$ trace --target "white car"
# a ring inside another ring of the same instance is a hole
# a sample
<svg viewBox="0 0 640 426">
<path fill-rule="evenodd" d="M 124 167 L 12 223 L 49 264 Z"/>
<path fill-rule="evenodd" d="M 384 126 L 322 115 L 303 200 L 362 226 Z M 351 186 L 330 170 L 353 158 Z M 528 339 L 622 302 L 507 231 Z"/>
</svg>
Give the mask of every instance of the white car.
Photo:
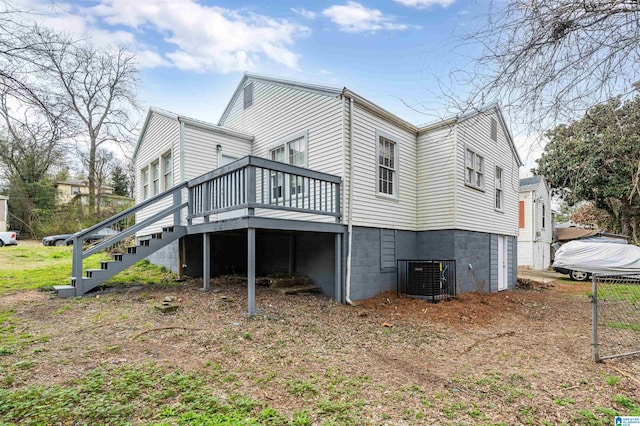
<svg viewBox="0 0 640 426">
<path fill-rule="evenodd" d="M 568 274 L 571 279 L 578 281 L 586 281 L 594 273 L 608 274 L 625 273 L 640 273 L 640 247 L 630 244 L 625 244 L 594 242 L 572 241 L 563 245 L 556 251 L 553 266 L 554 271 L 564 274 Z"/>
<path fill-rule="evenodd" d="M 4 246 L 13 245 L 17 245 L 17 236 L 16 232 L 0 232 L 0 247 Z"/>
</svg>

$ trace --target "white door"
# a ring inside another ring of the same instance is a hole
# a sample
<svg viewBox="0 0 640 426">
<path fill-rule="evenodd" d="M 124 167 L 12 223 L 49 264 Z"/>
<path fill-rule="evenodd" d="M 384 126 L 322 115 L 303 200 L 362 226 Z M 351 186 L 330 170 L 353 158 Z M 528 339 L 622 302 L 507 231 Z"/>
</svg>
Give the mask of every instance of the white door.
<svg viewBox="0 0 640 426">
<path fill-rule="evenodd" d="M 498 236 L 498 252 L 497 256 L 498 274 L 498 291 L 506 290 L 508 286 L 507 254 L 507 241 L 505 236 Z"/>
</svg>

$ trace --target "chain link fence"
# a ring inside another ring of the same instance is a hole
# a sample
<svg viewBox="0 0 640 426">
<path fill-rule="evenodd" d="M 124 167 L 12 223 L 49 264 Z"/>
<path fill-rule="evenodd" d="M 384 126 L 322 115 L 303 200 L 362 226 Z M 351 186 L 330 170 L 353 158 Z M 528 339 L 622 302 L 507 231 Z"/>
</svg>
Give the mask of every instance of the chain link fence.
<svg viewBox="0 0 640 426">
<path fill-rule="evenodd" d="M 593 360 L 597 362 L 607 359 L 640 354 L 640 270 L 636 273 L 628 274 L 606 275 L 596 274 L 592 276 L 592 290 Z"/>
</svg>

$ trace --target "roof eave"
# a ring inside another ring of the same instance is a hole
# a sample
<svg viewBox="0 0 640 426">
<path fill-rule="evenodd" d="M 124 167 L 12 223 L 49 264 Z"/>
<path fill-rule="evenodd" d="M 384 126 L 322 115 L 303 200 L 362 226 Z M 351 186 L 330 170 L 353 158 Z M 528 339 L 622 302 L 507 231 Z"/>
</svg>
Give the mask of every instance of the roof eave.
<svg viewBox="0 0 640 426">
<path fill-rule="evenodd" d="M 344 87 L 342 94 L 344 96 L 352 99 L 360 105 L 379 116 L 388 120 L 410 132 L 417 134 L 418 130 L 416 126 L 404 120 L 374 103 L 352 91 Z"/>
<path fill-rule="evenodd" d="M 236 130 L 194 119 L 184 116 L 178 116 L 177 120 L 188 125 L 206 130 L 211 131 L 240 139 L 246 140 L 251 142 L 254 140 L 254 136 L 246 133 L 241 132 Z"/>
<path fill-rule="evenodd" d="M 258 74 L 249 73 L 245 72 L 224 111 L 217 123 L 221 127 L 229 115 L 233 106 L 241 93 L 246 81 L 249 79 L 266 82 L 277 85 L 300 89 L 328 96 L 339 96 L 344 89 L 327 86 L 318 85 L 309 83 L 304 83 L 291 80 L 270 77 Z"/>
<path fill-rule="evenodd" d="M 143 138 L 145 134 L 151 118 L 152 114 L 157 114 L 170 119 L 177 120 L 178 116 L 168 111 L 153 107 L 149 107 L 145 120 L 140 132 L 133 154 L 133 161 L 136 158 Z"/>
</svg>

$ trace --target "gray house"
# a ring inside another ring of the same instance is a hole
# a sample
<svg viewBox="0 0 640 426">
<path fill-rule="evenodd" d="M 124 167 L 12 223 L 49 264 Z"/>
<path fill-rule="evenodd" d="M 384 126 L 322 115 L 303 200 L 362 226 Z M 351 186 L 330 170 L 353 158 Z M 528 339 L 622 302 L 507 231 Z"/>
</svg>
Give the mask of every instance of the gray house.
<svg viewBox="0 0 640 426">
<path fill-rule="evenodd" d="M 423 126 L 414 126 L 346 88 L 332 88 L 245 73 L 220 120 L 215 125 L 155 108 L 149 110 L 134 153 L 138 183 L 135 196 L 138 204 L 136 235 L 141 242 L 164 233 L 173 235 L 146 253 L 151 261 L 190 276 L 205 276 L 232 272 L 249 274 L 249 310 L 254 309 L 253 289 L 255 274 L 292 272 L 309 275 L 325 294 L 344 302 L 371 297 L 383 291 L 396 289 L 398 259 L 455 260 L 456 292 L 502 290 L 516 286 L 518 218 L 518 169 L 522 164 L 498 106 Z"/>
</svg>

